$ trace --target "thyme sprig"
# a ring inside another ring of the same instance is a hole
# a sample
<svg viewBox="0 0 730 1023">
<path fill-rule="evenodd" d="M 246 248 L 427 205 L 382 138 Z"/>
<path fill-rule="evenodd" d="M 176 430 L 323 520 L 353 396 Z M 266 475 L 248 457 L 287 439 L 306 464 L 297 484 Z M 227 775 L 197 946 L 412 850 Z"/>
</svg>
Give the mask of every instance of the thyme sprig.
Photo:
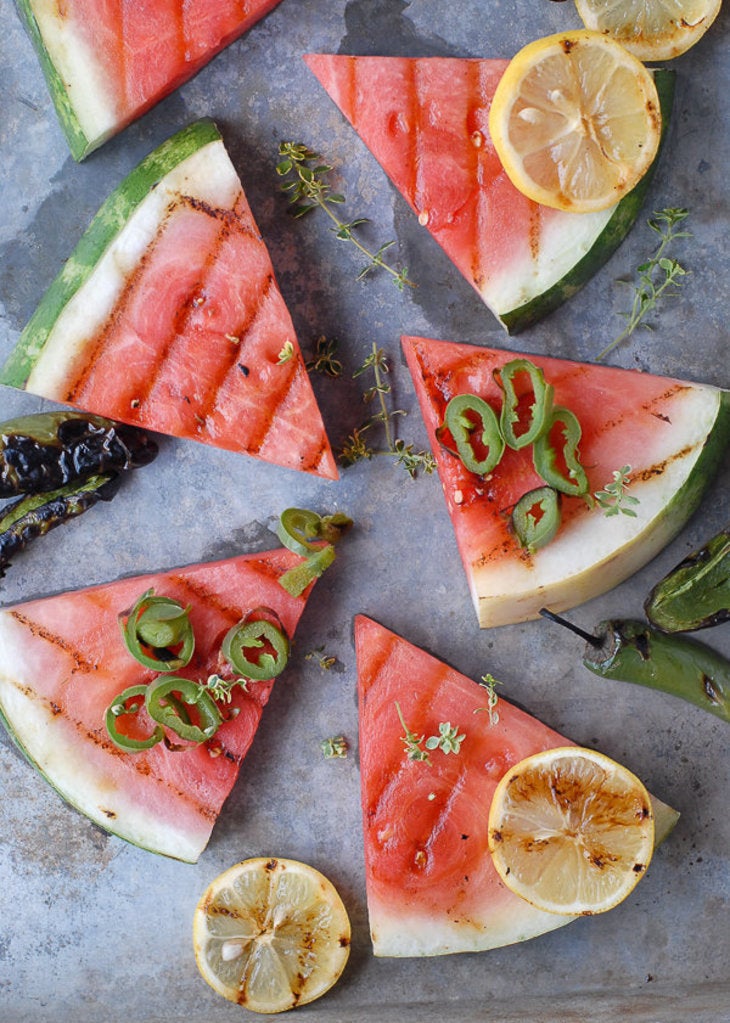
<svg viewBox="0 0 730 1023">
<path fill-rule="evenodd" d="M 432 750 L 441 749 L 444 754 L 459 753 L 461 744 L 466 738 L 465 733 L 459 734 L 459 730 L 457 726 L 452 726 L 450 722 L 441 722 L 439 725 L 439 734 L 430 736 L 426 741 L 425 745 L 427 750 Z"/>
<path fill-rule="evenodd" d="M 495 687 L 503 684 L 490 673 L 486 673 L 478 684 L 487 691 L 487 701 L 488 699 L 486 710 L 488 714 L 490 725 L 493 726 L 499 722 L 499 712 L 496 710 L 499 698 Z M 477 708 L 476 712 L 483 708 Z"/>
<path fill-rule="evenodd" d="M 414 446 L 397 437 L 394 427 L 395 417 L 407 415 L 403 409 L 389 409 L 385 398 L 391 393 L 391 386 L 385 378 L 391 369 L 384 351 L 373 342 L 371 351 L 363 363 L 353 374 L 354 379 L 368 371 L 373 371 L 374 383 L 363 392 L 363 401 L 367 404 L 376 401 L 378 407 L 376 412 L 350 434 L 340 452 L 341 459 L 347 464 L 370 459 L 376 455 L 388 455 L 394 457 L 397 464 L 402 465 L 413 479 L 420 469 L 427 474 L 433 474 L 437 464 L 430 452 L 414 450 Z M 385 446 L 382 450 L 371 447 L 365 435 L 376 425 L 382 425 L 385 435 Z"/>
<path fill-rule="evenodd" d="M 598 362 L 625 340 L 641 325 L 650 330 L 652 326 L 644 321 L 646 316 L 656 308 L 661 299 L 677 296 L 683 279 L 688 273 L 676 259 L 668 257 L 665 253 L 670 244 L 677 239 L 690 237 L 691 233 L 680 227 L 690 213 L 687 209 L 669 207 L 655 213 L 646 223 L 660 238 L 660 242 L 654 254 L 637 268 L 638 280 L 633 286 L 633 302 L 631 310 L 622 314 L 627 322 L 624 330 L 596 356 Z"/>
<path fill-rule="evenodd" d="M 367 248 L 355 234 L 357 228 L 368 222 L 367 218 L 359 217 L 345 222 L 333 211 L 332 206 L 344 204 L 344 195 L 333 191 L 326 177 L 333 170 L 332 166 L 321 162 L 321 156 L 302 143 L 281 142 L 279 149 L 279 162 L 276 168 L 277 175 L 285 179 L 280 188 L 289 195 L 289 201 L 294 207 L 294 216 L 298 218 L 318 208 L 324 211 L 333 223 L 332 229 L 338 239 L 351 242 L 368 261 L 358 275 L 358 281 L 377 269 L 381 269 L 389 273 L 400 291 L 407 285 L 413 287 L 414 283 L 408 278 L 406 269 L 398 270 L 383 259 L 386 252 L 395 242 L 387 241 L 374 252 Z"/>
<path fill-rule="evenodd" d="M 440 750 L 447 755 L 451 753 L 459 754 L 462 742 L 466 739 L 466 733 L 459 733 L 458 726 L 452 726 L 450 722 L 439 722 L 439 733 L 426 738 L 425 734 L 420 736 L 410 730 L 405 721 L 399 703 L 395 700 L 395 706 L 400 722 L 405 734 L 401 738 L 407 760 L 426 763 L 431 765 L 430 751 Z"/>
<path fill-rule="evenodd" d="M 349 745 L 346 739 L 343 735 L 339 735 L 322 739 L 320 743 L 320 748 L 325 759 L 343 759 L 347 757 Z"/>
<path fill-rule="evenodd" d="M 395 705 L 400 722 L 405 734 L 402 738 L 405 755 L 409 761 L 431 763 L 430 755 L 428 751 L 423 749 L 422 746 L 425 741 L 425 735 L 419 736 L 408 728 L 398 702 L 396 700 Z"/>
<path fill-rule="evenodd" d="M 627 489 L 631 482 L 630 477 L 631 466 L 626 465 L 613 472 L 613 478 L 611 482 L 607 483 L 603 489 L 596 492 L 594 496 L 598 505 L 604 509 L 604 516 L 609 517 L 621 514 L 635 518 L 637 513 L 632 508 L 640 503 L 639 499 L 626 493 Z"/>
</svg>

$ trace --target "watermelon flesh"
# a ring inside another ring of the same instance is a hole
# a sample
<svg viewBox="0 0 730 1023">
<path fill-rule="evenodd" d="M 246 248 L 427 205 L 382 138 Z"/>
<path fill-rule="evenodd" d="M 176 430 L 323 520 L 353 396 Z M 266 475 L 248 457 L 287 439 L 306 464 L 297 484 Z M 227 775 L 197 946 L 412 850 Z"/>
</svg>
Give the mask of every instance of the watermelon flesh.
<svg viewBox="0 0 730 1023">
<path fill-rule="evenodd" d="M 715 474 L 730 438 L 730 394 L 716 387 L 609 367 L 424 338 L 402 337 L 402 343 L 428 433 L 474 605 L 483 628 L 536 618 L 542 606 L 564 611 L 608 590 L 641 568 L 675 536 L 695 510 Z M 527 358 L 543 370 L 546 382 L 554 387 L 554 404 L 572 409 L 582 427 L 580 454 L 592 495 L 612 481 L 613 473 L 630 465 L 629 493 L 639 500 L 635 517 L 618 514 L 608 518 L 600 506 L 574 497 L 563 501 L 561 529 L 552 541 L 531 555 L 521 548 L 508 523 L 512 507 L 527 492 L 544 483 L 533 467 L 531 447 L 507 451 L 494 471 L 485 479 L 468 471 L 459 458 L 446 451 L 436 438 L 449 400 L 458 393 L 476 393 L 500 412 L 501 394 L 493 372 L 513 358 Z"/>
<path fill-rule="evenodd" d="M 56 401 L 165 434 L 192 439 L 328 478 L 339 476 L 288 310 L 278 287 L 269 253 L 256 225 L 238 177 L 213 122 L 201 121 L 183 130 L 150 155 L 107 200 L 39 306 L 0 375 L 1 381 Z"/>
<path fill-rule="evenodd" d="M 104 723 L 106 707 L 127 686 L 149 683 L 158 674 L 138 664 L 125 647 L 118 619 L 148 588 L 188 606 L 197 644 L 192 662 L 176 674 L 204 681 L 221 668 L 218 655 L 223 635 L 247 613 L 263 605 L 275 611 L 291 639 L 311 589 L 294 599 L 278 583 L 279 576 L 301 560 L 284 548 L 123 580 L 20 604 L 0 610 L 0 718 L 25 755 L 66 800 L 102 828 L 147 850 L 192 863 L 200 856 L 252 742 L 273 683 L 265 681 L 234 688 L 232 702 L 221 709 L 228 718 L 209 742 L 183 751 L 171 751 L 162 743 L 140 753 L 124 753 L 111 742 Z"/>
<path fill-rule="evenodd" d="M 629 230 L 639 210 L 649 181 L 648 175 L 620 204 L 600 213 L 572 214 L 538 205 L 519 193 L 505 173 L 488 134 L 488 115 L 493 94 L 509 61 L 500 59 L 416 58 L 312 54 L 305 56 L 306 63 L 388 175 L 417 216 L 498 319 L 511 333 L 530 325 L 570 297 L 605 262 Z M 671 109 L 672 78 L 668 72 L 655 72 L 665 121 Z"/>
<path fill-rule="evenodd" d="M 573 743 L 500 697 L 496 723 L 490 723 L 486 689 L 362 614 L 355 619 L 355 641 L 358 667 L 361 786 L 368 914 L 375 956 L 426 956 L 486 950 L 522 941 L 565 925 L 575 918 L 540 911 L 507 889 L 497 874 L 488 851 L 487 824 L 491 800 L 500 778 L 515 764 L 536 752 Z M 430 765 L 406 759 L 397 703 L 408 728 L 418 736 L 438 734 L 440 722 L 451 722 L 465 737 L 457 754 L 432 751 Z M 679 816 L 654 797 L 658 842 L 664 838 Z"/>
<path fill-rule="evenodd" d="M 51 94 L 74 157 L 79 161 L 190 78 L 224 48 L 274 8 L 280 0 L 143 0 L 21 0 L 18 7 L 38 52 Z"/>
</svg>

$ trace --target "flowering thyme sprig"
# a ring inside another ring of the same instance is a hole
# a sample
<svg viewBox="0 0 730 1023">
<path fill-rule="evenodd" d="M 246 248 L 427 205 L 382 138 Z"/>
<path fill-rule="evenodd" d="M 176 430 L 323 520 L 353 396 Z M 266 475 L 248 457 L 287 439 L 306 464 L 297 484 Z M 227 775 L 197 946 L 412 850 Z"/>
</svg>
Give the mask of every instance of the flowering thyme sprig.
<svg viewBox="0 0 730 1023">
<path fill-rule="evenodd" d="M 613 472 L 613 478 L 611 482 L 607 483 L 603 489 L 596 492 L 594 496 L 598 505 L 604 509 L 604 516 L 609 517 L 621 514 L 631 517 L 636 517 L 637 513 L 631 507 L 640 504 L 639 499 L 625 492 L 631 481 L 630 476 L 631 466 L 625 465 L 619 470 Z"/>
</svg>

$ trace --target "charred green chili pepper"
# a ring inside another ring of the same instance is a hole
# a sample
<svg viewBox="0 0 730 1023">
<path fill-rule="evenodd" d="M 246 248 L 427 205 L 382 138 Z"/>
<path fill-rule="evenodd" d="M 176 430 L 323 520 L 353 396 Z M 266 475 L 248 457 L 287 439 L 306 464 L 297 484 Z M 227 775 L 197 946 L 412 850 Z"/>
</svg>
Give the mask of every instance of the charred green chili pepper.
<svg viewBox="0 0 730 1023">
<path fill-rule="evenodd" d="M 281 515 L 277 524 L 276 532 L 282 543 L 290 550 L 305 557 L 321 549 L 323 543 L 336 544 L 352 525 L 352 519 L 341 513 L 324 516 L 310 510 L 291 507 L 285 510 Z"/>
<path fill-rule="evenodd" d="M 499 423 L 506 444 L 513 449 L 520 449 L 534 442 L 548 426 L 553 400 L 553 388 L 545 380 L 543 371 L 528 359 L 519 358 L 506 363 L 495 376 L 504 393 Z"/>
<path fill-rule="evenodd" d="M 582 431 L 579 421 L 572 411 L 561 406 L 555 406 L 550 413 L 546 429 L 535 441 L 533 447 L 533 460 L 536 471 L 548 485 L 563 493 L 572 496 L 581 496 L 587 493 L 589 488 L 587 476 L 580 462 L 578 449 Z M 562 439 L 555 436 L 560 434 Z"/>
<path fill-rule="evenodd" d="M 268 617 L 256 617 L 264 613 L 264 609 L 257 609 L 228 631 L 221 646 L 221 653 L 225 659 L 238 674 L 252 680 L 267 680 L 278 676 L 284 669 L 288 661 L 290 648 L 289 640 L 280 622 L 274 622 Z M 249 650 L 258 652 L 258 657 L 251 658 L 247 654 Z"/>
<path fill-rule="evenodd" d="M 124 752 L 138 752 L 151 748 L 163 739 L 164 732 L 160 724 L 156 725 L 150 736 L 144 739 L 135 739 L 120 732 L 117 726 L 118 720 L 123 717 L 136 715 L 145 703 L 145 697 L 148 687 L 144 685 L 135 685 L 127 688 L 116 697 L 107 709 L 105 716 L 105 722 L 108 734 L 116 746 Z M 129 706 L 130 699 L 135 701 Z"/>
<path fill-rule="evenodd" d="M 190 662 L 194 651 L 195 643 L 194 635 L 189 618 L 189 608 L 184 608 L 176 601 L 168 597 L 154 595 L 154 591 L 150 589 L 143 594 L 129 611 L 120 615 L 119 620 L 127 649 L 137 661 L 146 667 L 159 671 L 177 670 Z"/>
<path fill-rule="evenodd" d="M 73 483 L 50 492 L 21 497 L 4 507 L 0 519 L 0 578 L 3 577 L 12 557 L 23 549 L 34 539 L 44 535 L 50 530 L 83 513 L 100 501 L 110 501 L 119 489 L 120 479 L 116 473 L 89 477 L 83 481 Z"/>
<path fill-rule="evenodd" d="M 650 622 L 662 631 L 671 633 L 699 630 L 719 624 L 730 619 L 730 528 L 726 528 L 714 537 L 706 544 L 683 560 L 654 587 L 643 607 Z"/>
<path fill-rule="evenodd" d="M 101 417 L 77 412 L 60 411 L 28 415 L 8 420 L 0 425 L 0 498 L 53 491 L 74 481 L 103 473 L 134 468 L 147 464 L 157 456 L 157 444 L 136 428 Z"/>
<path fill-rule="evenodd" d="M 559 494 L 555 489 L 545 486 L 528 492 L 518 501 L 513 510 L 511 520 L 513 530 L 521 546 L 530 553 L 544 546 L 554 538 L 560 524 Z"/>
<path fill-rule="evenodd" d="M 479 396 L 471 394 L 460 394 L 452 398 L 447 404 L 444 417 L 444 424 L 452 436 L 458 456 L 468 470 L 480 475 L 486 475 L 494 469 L 501 459 L 505 448 L 505 441 L 502 435 L 497 417 L 491 406 Z"/>
<path fill-rule="evenodd" d="M 145 687 L 145 705 L 150 717 L 160 725 L 170 729 L 183 740 L 199 744 L 205 742 L 215 734 L 223 720 L 219 709 L 209 691 L 196 681 L 173 675 L 160 675 Z M 189 715 L 182 708 L 182 703 L 197 711 L 198 723 L 191 722 Z"/>
<path fill-rule="evenodd" d="M 587 641 L 582 663 L 595 674 L 603 678 L 633 683 L 665 692 L 689 702 L 717 716 L 730 723 L 730 661 L 709 647 L 688 637 L 663 633 L 642 622 L 633 620 L 611 620 L 600 623 L 597 636 L 589 634 L 546 609 L 541 609 L 542 615 L 569 628 Z"/>
</svg>

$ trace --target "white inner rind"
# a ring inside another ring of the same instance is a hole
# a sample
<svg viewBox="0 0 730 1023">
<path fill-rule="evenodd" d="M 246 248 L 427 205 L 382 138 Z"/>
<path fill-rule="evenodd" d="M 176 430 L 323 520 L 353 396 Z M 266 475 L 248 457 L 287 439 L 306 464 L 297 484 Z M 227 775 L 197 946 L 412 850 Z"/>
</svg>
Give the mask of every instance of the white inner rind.
<svg viewBox="0 0 730 1023">
<path fill-rule="evenodd" d="M 64 383 L 69 368 L 91 339 L 97 336 L 120 300 L 127 281 L 138 266 L 152 242 L 169 208 L 183 195 L 219 209 L 232 209 L 241 191 L 240 181 L 221 140 L 215 140 L 202 147 L 175 167 L 140 203 L 100 258 L 92 273 L 61 311 L 27 379 L 26 390 L 63 401 Z M 65 274 L 74 274 L 73 256 L 64 269 Z"/>
<path fill-rule="evenodd" d="M 467 566 L 471 593 L 482 628 L 537 618 L 542 607 L 557 611 L 574 607 L 614 587 L 647 563 L 675 536 L 690 514 L 679 494 L 689 480 L 717 419 L 722 394 L 715 388 L 698 385 L 686 388 L 671 404 L 671 427 L 664 431 L 657 427 L 653 450 L 636 452 L 643 457 L 644 474 L 656 466 L 657 472 L 646 479 L 633 479 L 628 492 L 639 501 L 635 518 L 620 514 L 609 518 L 598 505 L 568 522 L 551 542 L 528 558 L 502 558 L 480 564 L 475 559 Z"/>
<path fill-rule="evenodd" d="M 28 0 L 47 52 L 63 84 L 81 130 L 88 140 L 103 139 L 115 131 L 119 120 L 117 106 L 108 88 L 105 70 L 94 51 L 87 46 L 80 36 L 78 27 L 69 18 L 60 15 L 58 0 Z"/>
<path fill-rule="evenodd" d="M 557 217 L 549 217 L 540 229 L 539 239 L 530 255 L 525 251 L 523 259 L 519 261 L 505 262 L 503 272 L 489 275 L 478 290 L 484 302 L 497 317 L 517 309 L 555 287 L 591 250 L 601 235 L 616 210 L 615 206 L 601 212 L 578 214 L 563 212 Z"/>
</svg>

